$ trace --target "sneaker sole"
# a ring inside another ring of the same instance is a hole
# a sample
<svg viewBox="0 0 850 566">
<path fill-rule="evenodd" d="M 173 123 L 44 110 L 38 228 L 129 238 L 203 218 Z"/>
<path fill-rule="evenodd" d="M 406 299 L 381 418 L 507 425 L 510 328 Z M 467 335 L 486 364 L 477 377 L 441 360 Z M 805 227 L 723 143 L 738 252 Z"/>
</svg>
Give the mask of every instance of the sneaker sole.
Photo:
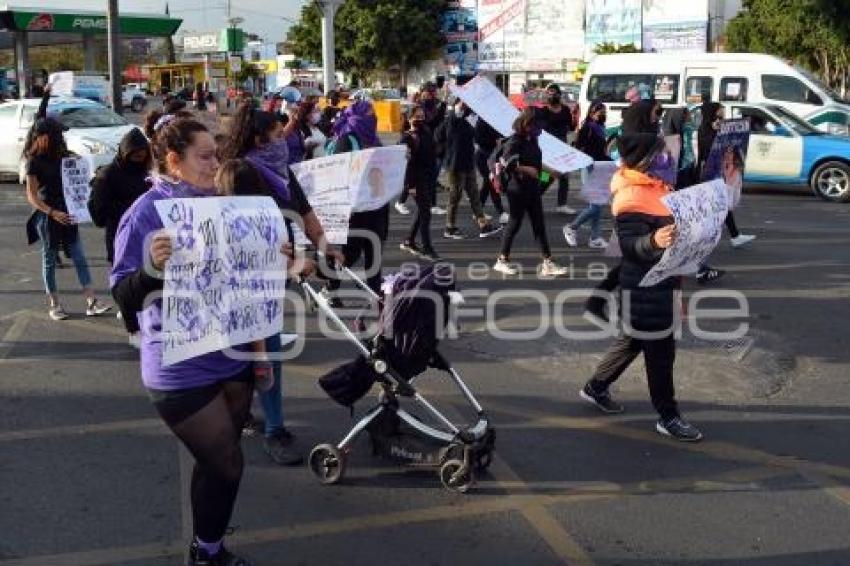
<svg viewBox="0 0 850 566">
<path fill-rule="evenodd" d="M 663 436 L 682 442 L 690 442 L 692 443 L 701 441 L 703 439 L 703 435 L 700 433 L 699 437 L 690 438 L 686 438 L 678 437 L 673 435 L 665 428 L 660 425 L 660 423 L 656 423 L 656 432 Z"/>
<path fill-rule="evenodd" d="M 479 234 L 479 238 L 488 238 L 497 235 L 503 231 L 503 227 L 500 227 L 492 231 L 485 233 L 481 233 Z"/>
<path fill-rule="evenodd" d="M 624 409 L 616 410 L 611 410 L 607 409 L 599 404 L 595 399 L 588 394 L 582 389 L 580 392 L 580 397 L 587 402 L 591 404 L 599 410 L 605 414 L 620 414 L 624 412 Z"/>
</svg>

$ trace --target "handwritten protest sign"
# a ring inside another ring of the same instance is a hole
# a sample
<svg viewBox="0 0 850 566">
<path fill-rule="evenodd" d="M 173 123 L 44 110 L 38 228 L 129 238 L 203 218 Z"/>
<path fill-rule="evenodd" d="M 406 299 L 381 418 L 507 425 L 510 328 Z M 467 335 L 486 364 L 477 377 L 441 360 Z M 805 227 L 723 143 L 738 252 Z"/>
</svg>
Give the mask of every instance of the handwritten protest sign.
<svg viewBox="0 0 850 566">
<path fill-rule="evenodd" d="M 350 170 L 350 184 L 353 192 L 354 212 L 367 211 L 379 209 L 395 198 L 399 196 L 403 188 L 407 159 L 407 146 L 401 145 L 368 149 L 352 154 Z"/>
<path fill-rule="evenodd" d="M 88 223 L 92 222 L 88 207 L 91 190 L 90 181 L 92 177 L 89 165 L 85 159 L 73 157 L 62 158 L 61 169 L 63 191 L 68 214 L 74 217 L 76 224 Z"/>
<path fill-rule="evenodd" d="M 329 243 L 341 245 L 347 242 L 349 222 L 353 204 L 349 180 L 349 172 L 352 153 L 345 153 L 307 161 L 291 166 L 291 170 L 297 179 L 321 223 Z M 301 230 L 294 230 L 296 243 L 307 244 L 308 240 Z"/>
<path fill-rule="evenodd" d="M 520 113 L 499 90 L 496 86 L 480 75 L 462 87 L 450 86 L 451 92 L 465 102 L 478 116 L 482 118 L 503 136 L 513 135 L 512 123 Z M 562 174 L 584 168 L 592 164 L 594 160 L 585 154 L 571 147 L 564 142 L 545 132 L 537 139 L 543 155 L 543 163 L 547 168 Z"/>
<path fill-rule="evenodd" d="M 715 180 L 669 194 L 661 199 L 673 214 L 677 230 L 674 244 L 665 251 L 658 263 L 649 271 L 639 285 L 645 287 L 655 285 L 667 278 L 676 275 L 688 275 L 697 271 L 697 266 L 708 257 L 716 246 L 720 239 L 725 218 L 728 212 L 728 195 L 724 180 Z"/>
<path fill-rule="evenodd" d="M 608 161 L 596 161 L 591 168 L 582 170 L 582 187 L 580 191 L 580 197 L 590 204 L 600 205 L 604 205 L 608 204 L 611 198 L 611 180 L 618 167 L 616 163 Z"/>
<path fill-rule="evenodd" d="M 725 120 L 721 122 L 719 131 L 712 145 L 702 176 L 703 181 L 721 179 L 725 181 L 730 198 L 728 207 L 733 210 L 740 202 L 746 160 L 750 135 L 750 119 Z"/>
<path fill-rule="evenodd" d="M 285 281 L 285 256 L 279 251 L 287 237 L 282 215 L 269 197 L 211 197 L 200 199 L 170 199 L 156 202 L 157 210 L 166 230 L 172 234 L 174 244 L 173 253 L 165 268 L 162 335 L 163 365 L 169 365 L 207 353 L 265 338 L 281 331 L 283 322 L 283 296 Z"/>
</svg>

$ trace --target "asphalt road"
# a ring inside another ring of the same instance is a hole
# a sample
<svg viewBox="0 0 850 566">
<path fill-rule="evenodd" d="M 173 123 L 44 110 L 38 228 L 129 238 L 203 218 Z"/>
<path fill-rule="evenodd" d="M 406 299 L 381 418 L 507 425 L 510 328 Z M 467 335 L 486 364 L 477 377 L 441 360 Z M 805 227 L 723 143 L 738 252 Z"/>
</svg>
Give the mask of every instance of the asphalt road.
<svg viewBox="0 0 850 566">
<path fill-rule="evenodd" d="M 320 486 L 305 468 L 279 468 L 268 463 L 258 438 L 244 439 L 247 466 L 233 522 L 236 531 L 229 544 L 262 565 L 471 564 L 687 564 L 842 565 L 850 563 L 850 415 L 847 326 L 850 316 L 850 207 L 823 203 L 802 192 L 748 191 L 738 215 L 741 229 L 759 236 L 752 247 L 734 251 L 723 241 L 711 262 L 730 271 L 714 288 L 740 290 L 748 300 L 750 331 L 743 342 L 712 342 L 686 335 L 681 342 L 676 369 L 677 390 L 685 414 L 703 429 L 708 440 L 698 445 L 680 445 L 657 436 L 640 363 L 630 370 L 615 389 L 628 410 L 619 417 L 603 417 L 581 404 L 576 395 L 607 343 L 565 340 L 548 327 L 535 340 L 498 340 L 479 315 L 466 315 L 458 339 L 445 342 L 442 349 L 479 396 L 498 430 L 496 462 L 467 496 L 442 490 L 435 471 L 405 470 L 371 458 L 367 442 L 357 444 L 343 485 Z M 99 564 L 154 565 L 181 564 L 191 531 L 187 489 L 189 460 L 156 417 L 140 385 L 137 357 L 114 317 L 88 321 L 80 315 L 84 300 L 75 292 L 67 294 L 66 306 L 75 316 L 63 323 L 48 321 L 41 283 L 39 250 L 26 246 L 23 224 L 28 212 L 20 186 L 2 185 L 0 195 L 0 565 Z M 469 300 L 470 309 L 503 290 L 492 317 L 503 331 L 533 330 L 555 306 L 536 304 L 532 291 L 541 291 L 550 302 L 563 290 L 586 287 L 589 264 L 609 261 L 589 249 L 568 250 L 559 234 L 564 217 L 548 213 L 549 234 L 560 262 L 574 266 L 572 277 L 544 282 L 533 277 L 537 254 L 527 226 L 513 256 L 526 267 L 522 280 L 476 275 L 472 262 L 493 262 L 499 246 L 496 240 L 443 241 L 434 230 L 438 252 L 458 265 L 463 290 L 485 290 Z M 313 315 L 307 317 L 305 352 L 285 367 L 285 415 L 305 452 L 316 443 L 339 439 L 352 422 L 347 411 L 332 404 L 314 383 L 324 371 L 355 356 L 350 344 L 321 337 Z M 468 414 L 461 398 L 440 375 L 419 382 L 425 395 L 454 418 Z M 106 272 L 101 232 L 87 227 L 82 232 L 96 279 L 105 294 Z M 404 258 L 396 247 L 407 219 L 394 213 L 387 265 L 396 267 Z M 579 302 L 567 301 L 562 310 L 566 324 L 581 327 Z M 72 268 L 59 273 L 60 289 L 77 289 Z"/>
</svg>

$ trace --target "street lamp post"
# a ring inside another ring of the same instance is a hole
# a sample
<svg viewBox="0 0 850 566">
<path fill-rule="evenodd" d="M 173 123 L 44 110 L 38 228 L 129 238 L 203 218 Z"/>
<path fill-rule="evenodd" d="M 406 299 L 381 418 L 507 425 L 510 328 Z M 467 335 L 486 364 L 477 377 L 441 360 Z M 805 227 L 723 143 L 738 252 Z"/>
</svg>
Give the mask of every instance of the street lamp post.
<svg viewBox="0 0 850 566">
<path fill-rule="evenodd" d="M 322 12 L 322 50 L 323 82 L 325 93 L 335 88 L 336 84 L 335 75 L 335 49 L 334 26 L 334 17 L 337 10 L 342 4 L 344 0 L 315 0 L 316 5 Z"/>
<path fill-rule="evenodd" d="M 118 0 L 109 0 L 107 13 L 108 27 L 108 62 L 110 78 L 110 87 L 113 111 L 118 114 L 123 114 L 123 106 L 121 84 L 121 71 Z"/>
</svg>

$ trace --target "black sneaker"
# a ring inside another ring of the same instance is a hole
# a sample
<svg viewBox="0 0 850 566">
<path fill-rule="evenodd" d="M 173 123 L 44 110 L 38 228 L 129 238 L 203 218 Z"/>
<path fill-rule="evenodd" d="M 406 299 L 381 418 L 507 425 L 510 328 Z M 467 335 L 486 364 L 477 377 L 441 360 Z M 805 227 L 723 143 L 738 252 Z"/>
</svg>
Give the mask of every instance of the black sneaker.
<svg viewBox="0 0 850 566">
<path fill-rule="evenodd" d="M 465 238 L 463 234 L 458 228 L 454 227 L 447 227 L 443 233 L 443 237 L 449 239 L 461 240 Z"/>
<path fill-rule="evenodd" d="M 443 259 L 438 255 L 436 251 L 432 249 L 426 249 L 421 251 L 420 256 L 424 259 L 435 263 Z"/>
<path fill-rule="evenodd" d="M 677 439 L 684 442 L 696 442 L 702 440 L 703 436 L 700 430 L 680 417 L 675 417 L 668 420 L 660 419 L 656 424 L 656 430 L 659 434 Z"/>
<path fill-rule="evenodd" d="M 187 566 L 251 566 L 251 562 L 244 558 L 237 556 L 230 552 L 223 546 L 220 548 L 219 552 L 211 556 L 195 542 L 194 540 L 190 546 Z"/>
<path fill-rule="evenodd" d="M 303 461 L 303 455 L 297 447 L 293 446 L 294 442 L 294 437 L 284 429 L 264 438 L 264 449 L 268 456 L 275 464 L 283 466 L 291 466 L 300 465 Z"/>
<path fill-rule="evenodd" d="M 493 236 L 501 232 L 504 227 L 500 225 L 496 226 L 488 222 L 488 223 L 481 227 L 479 235 L 480 238 L 485 238 Z"/>
<path fill-rule="evenodd" d="M 405 251 L 414 255 L 420 255 L 420 251 L 418 247 L 415 243 L 406 241 L 401 243 L 399 247 L 403 251 Z"/>
<path fill-rule="evenodd" d="M 723 270 L 707 267 L 697 273 L 696 279 L 699 284 L 706 284 L 717 280 L 721 278 L 726 272 Z"/>
<path fill-rule="evenodd" d="M 601 393 L 596 392 L 589 383 L 579 392 L 582 399 L 595 406 L 605 414 L 615 414 L 622 413 L 624 409 L 622 405 L 613 400 L 607 390 Z"/>
</svg>

